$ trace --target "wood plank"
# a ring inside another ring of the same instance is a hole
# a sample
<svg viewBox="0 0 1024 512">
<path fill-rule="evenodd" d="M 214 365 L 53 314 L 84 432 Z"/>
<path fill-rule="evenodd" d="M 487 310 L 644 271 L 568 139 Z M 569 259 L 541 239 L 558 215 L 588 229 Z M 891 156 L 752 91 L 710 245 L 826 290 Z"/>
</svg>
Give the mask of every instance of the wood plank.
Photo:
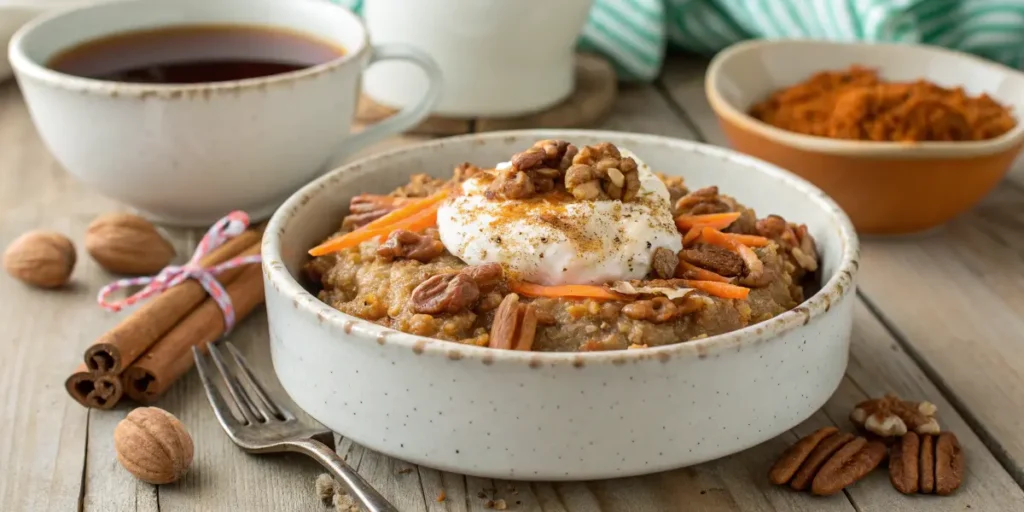
<svg viewBox="0 0 1024 512">
<path fill-rule="evenodd" d="M 110 320 L 94 303 L 94 293 L 104 280 L 81 248 L 71 284 L 63 290 L 47 291 L 27 287 L 4 273 L 0 274 L 0 293 L 4 306 L 0 311 L 0 324 L 5 327 L 5 369 L 0 375 L 0 463 L 4 476 L 0 481 L 0 510 L 76 510 L 79 506 L 90 413 L 66 395 L 63 380 L 81 361 L 82 351 L 91 341 L 92 333 L 106 326 Z M 13 82 L 0 86 L 0 185 L 0 243 L 2 247 L 27 230 L 38 228 L 57 230 L 69 236 L 80 249 L 85 227 L 95 213 L 101 212 L 110 204 L 80 188 L 51 158 L 36 134 L 26 109 Z"/>
<path fill-rule="evenodd" d="M 696 135 L 680 118 L 672 108 L 672 104 L 652 87 L 635 85 L 623 85 L 607 119 L 593 128 L 600 129 L 656 134 L 686 139 L 694 139 Z"/>
</svg>

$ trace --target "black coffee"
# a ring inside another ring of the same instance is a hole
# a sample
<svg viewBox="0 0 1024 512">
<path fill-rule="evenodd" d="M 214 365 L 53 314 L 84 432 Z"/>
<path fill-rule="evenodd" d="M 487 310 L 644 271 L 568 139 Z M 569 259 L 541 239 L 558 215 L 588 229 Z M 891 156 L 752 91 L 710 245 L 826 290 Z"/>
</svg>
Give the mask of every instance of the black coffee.
<svg viewBox="0 0 1024 512">
<path fill-rule="evenodd" d="M 344 54 L 344 48 L 304 34 L 269 27 L 240 25 L 188 25 L 184 26 L 121 33 L 86 42 L 56 55 L 48 64 L 51 69 L 82 77 L 123 82 L 177 84 L 215 82 L 267 76 L 302 69 L 330 61 Z"/>
</svg>

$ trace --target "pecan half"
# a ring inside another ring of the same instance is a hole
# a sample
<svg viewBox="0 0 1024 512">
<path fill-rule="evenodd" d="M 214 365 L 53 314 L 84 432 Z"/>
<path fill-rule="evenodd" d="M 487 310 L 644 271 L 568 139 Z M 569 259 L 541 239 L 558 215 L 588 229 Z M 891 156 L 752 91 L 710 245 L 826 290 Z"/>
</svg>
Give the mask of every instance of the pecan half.
<svg viewBox="0 0 1024 512">
<path fill-rule="evenodd" d="M 825 427 L 802 439 L 785 451 L 769 472 L 769 478 L 775 485 L 787 485 L 796 490 L 806 490 L 809 486 L 813 494 L 825 496 L 837 493 L 846 487 L 860 480 L 878 466 L 886 457 L 886 447 L 882 443 L 840 432 L 834 427 Z"/>
<path fill-rule="evenodd" d="M 822 496 L 826 496 L 838 493 L 844 488 L 860 480 L 881 464 L 887 453 L 886 445 L 877 441 L 869 441 L 865 438 L 859 437 L 854 439 L 842 447 L 824 464 L 812 481 L 811 487 L 812 493 Z"/>
<path fill-rule="evenodd" d="M 554 189 L 558 180 L 569 166 L 573 158 L 577 153 L 577 148 L 565 141 L 555 140 L 541 140 L 526 150 L 512 156 L 509 167 L 498 171 L 497 177 L 488 188 L 486 194 L 488 198 L 524 199 L 539 193 L 547 192 Z"/>
<path fill-rule="evenodd" d="M 489 347 L 500 349 L 510 349 L 530 351 L 535 338 L 538 321 L 537 307 L 532 304 L 521 304 L 519 296 L 513 293 L 504 298 L 496 311 L 489 338 Z"/>
<path fill-rule="evenodd" d="M 904 401 L 893 394 L 888 394 L 883 397 L 864 401 L 856 405 L 850 416 L 851 421 L 865 430 L 882 437 L 902 436 L 909 431 L 913 431 L 919 434 L 937 434 L 940 430 L 937 420 L 933 417 L 937 408 L 929 402 L 918 402 Z"/>
<path fill-rule="evenodd" d="M 481 295 L 494 289 L 503 276 L 500 264 L 490 263 L 482 265 L 465 267 L 456 273 L 441 274 L 433 276 L 416 286 L 411 295 L 411 308 L 414 313 L 436 314 L 445 313 L 456 313 L 471 308 Z"/>
<path fill-rule="evenodd" d="M 424 263 L 428 262 L 444 253 L 445 247 L 437 237 L 430 234 L 421 235 L 410 231 L 400 229 L 391 233 L 385 242 L 378 247 L 376 253 L 383 261 L 391 261 L 397 258 L 403 258 L 414 259 Z"/>
<path fill-rule="evenodd" d="M 623 158 L 618 149 L 613 144 L 605 142 L 597 145 L 583 147 L 572 161 L 572 166 L 565 171 L 565 187 L 575 197 L 582 200 L 615 199 L 630 201 L 636 197 L 640 190 L 640 181 L 636 162 L 630 157 Z"/>
<path fill-rule="evenodd" d="M 944 432 L 937 435 L 919 435 L 908 431 L 892 449 L 889 466 L 890 481 L 897 490 L 904 494 L 933 493 L 940 495 L 949 495 L 962 485 L 964 470 L 964 459 L 957 437 L 952 432 Z"/>
<path fill-rule="evenodd" d="M 895 489 L 904 494 L 914 494 L 918 492 L 919 486 L 919 476 L 920 466 L 919 461 L 921 440 L 915 432 L 908 432 L 891 449 L 889 465 L 890 480 Z"/>
<path fill-rule="evenodd" d="M 658 247 L 654 252 L 652 258 L 652 269 L 655 276 L 661 279 L 669 279 L 673 277 L 679 263 L 677 254 L 671 250 L 663 247 Z"/>
<path fill-rule="evenodd" d="M 470 278 L 460 273 L 451 273 L 433 276 L 419 284 L 413 291 L 411 295 L 411 306 L 414 313 L 435 314 L 448 313 L 453 314 L 470 308 L 475 301 L 479 298 L 480 290 Z"/>
</svg>

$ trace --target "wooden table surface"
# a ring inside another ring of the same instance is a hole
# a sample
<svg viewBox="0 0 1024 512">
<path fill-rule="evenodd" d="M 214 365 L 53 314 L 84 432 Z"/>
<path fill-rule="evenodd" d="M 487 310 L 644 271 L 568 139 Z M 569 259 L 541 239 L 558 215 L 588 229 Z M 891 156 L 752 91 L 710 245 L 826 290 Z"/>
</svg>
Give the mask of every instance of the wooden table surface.
<svg viewBox="0 0 1024 512">
<path fill-rule="evenodd" d="M 638 478 L 574 483 L 514 483 L 487 480 L 418 468 L 339 440 L 339 451 L 403 511 L 461 511 L 485 509 L 479 492 L 494 492 L 514 510 L 573 511 L 770 511 L 1024 510 L 1024 267 L 1024 168 L 1022 164 L 977 208 L 934 233 L 903 239 L 864 239 L 851 357 L 846 378 L 826 406 L 793 431 L 749 450 L 698 466 Z M 196 452 L 191 472 L 179 483 L 157 487 L 137 481 L 119 466 L 114 456 L 112 431 L 130 408 L 126 403 L 111 411 L 87 411 L 64 394 L 63 381 L 80 360 L 83 349 L 120 318 L 97 307 L 95 293 L 112 278 L 81 251 L 84 228 L 98 214 L 123 208 L 75 182 L 50 156 L 36 134 L 15 84 L 0 84 L 0 247 L 30 228 L 56 229 L 70 236 L 80 248 L 72 286 L 59 292 L 32 289 L 0 274 L 0 348 L 0 511 L 98 511 L 325 510 L 313 496 L 313 481 L 322 469 L 301 456 L 254 457 L 241 453 L 219 429 L 194 371 L 182 379 L 158 405 L 177 415 L 193 433 Z M 815 498 L 771 486 L 765 474 L 775 457 L 791 442 L 825 424 L 852 428 L 847 419 L 854 402 L 889 391 L 937 404 L 941 424 L 959 436 L 967 458 L 966 484 L 952 497 L 906 497 L 894 491 L 883 469 L 830 499 Z M 651 133 L 725 144 L 703 95 L 703 62 L 677 56 L 654 86 L 625 87 L 602 128 Z M 269 380 L 273 379 L 267 347 L 266 317 L 260 310 L 230 337 Z M 181 230 L 170 233 L 182 258 L 190 254 L 201 232 Z M 405 144 L 415 138 L 401 138 L 383 145 Z"/>
</svg>

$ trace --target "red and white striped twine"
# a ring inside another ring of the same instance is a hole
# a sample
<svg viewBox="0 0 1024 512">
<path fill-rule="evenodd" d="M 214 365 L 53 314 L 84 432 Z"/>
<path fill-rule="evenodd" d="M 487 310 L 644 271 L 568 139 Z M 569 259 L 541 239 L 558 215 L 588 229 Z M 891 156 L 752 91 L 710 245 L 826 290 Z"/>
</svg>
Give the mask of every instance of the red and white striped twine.
<svg viewBox="0 0 1024 512">
<path fill-rule="evenodd" d="M 191 259 L 183 266 L 168 266 L 155 276 L 119 279 L 101 289 L 97 298 L 99 304 L 108 311 L 117 312 L 175 286 L 187 279 L 196 279 L 219 306 L 223 313 L 225 324 L 225 332 L 230 332 L 235 322 L 235 311 L 230 298 L 225 289 L 214 277 L 226 270 L 261 261 L 260 254 L 234 258 L 209 268 L 202 268 L 199 263 L 204 256 L 230 239 L 243 233 L 249 226 L 249 217 L 244 211 L 234 211 L 215 223 L 203 237 Z M 107 299 L 112 293 L 132 286 L 145 286 L 142 290 L 126 298 L 114 302 Z"/>
</svg>

